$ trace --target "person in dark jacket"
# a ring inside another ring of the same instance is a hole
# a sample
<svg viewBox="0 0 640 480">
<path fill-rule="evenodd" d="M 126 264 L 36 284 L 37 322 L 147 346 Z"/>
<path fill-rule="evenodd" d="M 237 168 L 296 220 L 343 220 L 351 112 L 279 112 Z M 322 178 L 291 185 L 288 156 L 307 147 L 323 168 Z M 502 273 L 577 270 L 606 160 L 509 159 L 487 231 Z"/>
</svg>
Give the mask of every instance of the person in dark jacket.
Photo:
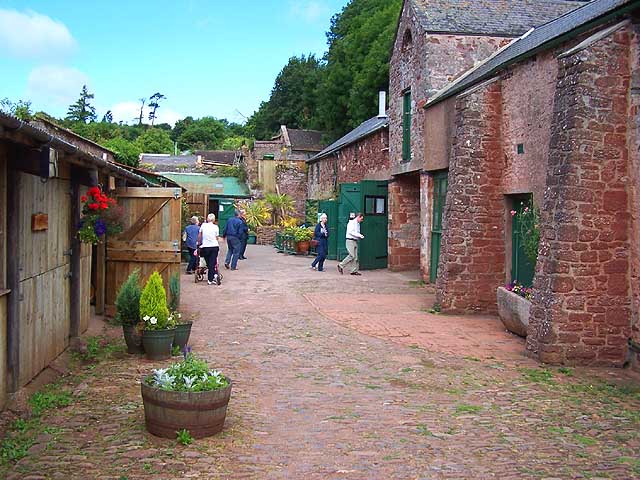
<svg viewBox="0 0 640 480">
<path fill-rule="evenodd" d="M 186 271 L 187 275 L 194 272 L 199 258 L 194 254 L 197 247 L 197 240 L 200 229 L 198 216 L 192 216 L 190 220 L 191 223 L 185 229 L 183 233 L 183 239 L 188 249 L 190 258 Z"/>
<path fill-rule="evenodd" d="M 328 253 L 328 242 L 329 230 L 327 226 L 327 222 L 328 218 L 326 214 L 322 212 L 319 223 L 316 226 L 314 232 L 314 238 L 318 243 L 317 248 L 316 246 L 317 255 L 312 264 L 311 263 L 311 268 L 318 271 L 324 271 L 324 262 Z"/>
<path fill-rule="evenodd" d="M 239 260 L 243 260 L 247 259 L 245 255 L 248 239 L 248 225 L 246 221 L 246 210 L 240 210 L 240 217 L 239 217 L 247 228 L 240 239 L 241 241 L 241 245 L 239 257 Z"/>
<path fill-rule="evenodd" d="M 233 270 L 237 270 L 237 263 L 240 255 L 241 247 L 241 239 L 243 235 L 248 234 L 248 226 L 239 218 L 240 212 L 236 209 L 234 216 L 228 220 L 225 227 L 223 236 L 227 241 L 227 253 L 225 261 L 225 268 Z"/>
</svg>

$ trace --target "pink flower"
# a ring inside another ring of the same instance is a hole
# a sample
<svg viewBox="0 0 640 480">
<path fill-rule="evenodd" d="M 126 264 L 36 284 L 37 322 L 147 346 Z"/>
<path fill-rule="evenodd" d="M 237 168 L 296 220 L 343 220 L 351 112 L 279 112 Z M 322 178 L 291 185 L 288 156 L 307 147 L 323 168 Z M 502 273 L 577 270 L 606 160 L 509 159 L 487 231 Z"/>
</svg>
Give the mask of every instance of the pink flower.
<svg viewBox="0 0 640 480">
<path fill-rule="evenodd" d="M 515 210 L 511 210 L 510 213 L 512 217 L 516 215 L 517 212 Z"/>
</svg>

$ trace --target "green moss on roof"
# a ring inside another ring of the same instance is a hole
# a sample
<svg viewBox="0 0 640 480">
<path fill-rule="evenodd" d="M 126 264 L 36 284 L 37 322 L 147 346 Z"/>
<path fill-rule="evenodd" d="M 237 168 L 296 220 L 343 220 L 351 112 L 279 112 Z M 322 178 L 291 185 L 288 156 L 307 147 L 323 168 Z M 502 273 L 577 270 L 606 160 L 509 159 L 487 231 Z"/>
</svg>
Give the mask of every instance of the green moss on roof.
<svg viewBox="0 0 640 480">
<path fill-rule="evenodd" d="M 230 197 L 234 198 L 249 197 L 250 193 L 246 185 L 235 177 L 218 177 L 202 174 L 166 173 L 164 171 L 162 175 L 172 180 L 184 188 L 190 193 L 202 193 L 210 195 Z"/>
</svg>

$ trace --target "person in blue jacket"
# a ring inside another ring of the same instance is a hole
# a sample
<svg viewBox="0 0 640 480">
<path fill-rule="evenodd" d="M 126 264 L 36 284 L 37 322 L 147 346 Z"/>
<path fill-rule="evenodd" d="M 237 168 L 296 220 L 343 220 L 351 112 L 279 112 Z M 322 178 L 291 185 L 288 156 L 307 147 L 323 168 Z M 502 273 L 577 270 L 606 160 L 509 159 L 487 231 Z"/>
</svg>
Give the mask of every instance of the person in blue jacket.
<svg viewBox="0 0 640 480">
<path fill-rule="evenodd" d="M 311 265 L 311 269 L 319 271 L 324 271 L 324 262 L 328 253 L 328 244 L 329 230 L 327 224 L 328 217 L 325 213 L 321 213 L 319 224 L 316 225 L 314 233 L 314 238 L 318 243 L 316 249 L 317 253 L 316 257 Z"/>
<path fill-rule="evenodd" d="M 237 270 L 237 264 L 241 251 L 241 240 L 244 235 L 248 233 L 248 226 L 239 218 L 240 212 L 236 210 L 233 217 L 228 220 L 223 233 L 223 237 L 226 238 L 228 249 L 224 265 L 226 269 Z"/>
</svg>

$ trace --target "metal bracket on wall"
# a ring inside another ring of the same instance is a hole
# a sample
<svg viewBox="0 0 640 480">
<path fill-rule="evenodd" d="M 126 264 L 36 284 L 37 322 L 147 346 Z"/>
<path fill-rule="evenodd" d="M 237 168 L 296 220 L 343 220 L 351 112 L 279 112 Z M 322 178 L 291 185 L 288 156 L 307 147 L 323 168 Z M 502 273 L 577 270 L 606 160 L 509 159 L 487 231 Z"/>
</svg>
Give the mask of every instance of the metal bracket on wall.
<svg viewBox="0 0 640 480">
<path fill-rule="evenodd" d="M 175 188 L 174 191 L 174 198 L 177 199 L 181 197 L 182 190 L 179 188 Z"/>
<path fill-rule="evenodd" d="M 68 249 L 63 252 L 63 256 L 67 256 L 71 257 L 73 254 L 73 249 Z"/>
<path fill-rule="evenodd" d="M 179 242 L 176 240 L 174 240 L 173 243 L 174 253 L 178 253 L 179 251 Z"/>
</svg>

